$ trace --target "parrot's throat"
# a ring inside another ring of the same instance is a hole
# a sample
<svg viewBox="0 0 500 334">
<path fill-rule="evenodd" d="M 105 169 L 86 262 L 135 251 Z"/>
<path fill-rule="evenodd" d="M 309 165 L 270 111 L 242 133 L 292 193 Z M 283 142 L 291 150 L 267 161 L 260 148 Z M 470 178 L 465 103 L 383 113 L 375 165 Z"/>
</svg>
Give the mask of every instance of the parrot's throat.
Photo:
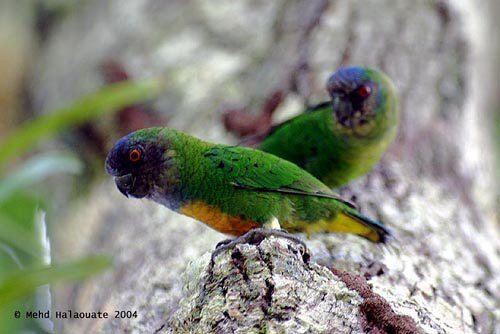
<svg viewBox="0 0 500 334">
<path fill-rule="evenodd" d="M 148 198 L 167 207 L 172 210 L 177 211 L 181 205 L 181 187 L 180 176 L 177 165 L 171 160 L 166 162 L 162 172 L 158 173 L 154 181 Z"/>
<path fill-rule="evenodd" d="M 370 133 L 375 126 L 376 110 L 375 99 L 371 99 L 363 103 L 353 103 L 350 101 L 334 101 L 333 108 L 333 113 L 338 129 L 349 134 L 353 134 L 359 137 L 364 137 L 370 134 Z"/>
<path fill-rule="evenodd" d="M 334 114 L 337 121 L 341 126 L 349 128 L 353 128 L 367 123 L 374 118 L 375 114 L 375 108 L 367 105 L 356 104 L 348 103 L 344 103 L 340 102 L 342 103 L 337 103 L 334 107 Z"/>
</svg>

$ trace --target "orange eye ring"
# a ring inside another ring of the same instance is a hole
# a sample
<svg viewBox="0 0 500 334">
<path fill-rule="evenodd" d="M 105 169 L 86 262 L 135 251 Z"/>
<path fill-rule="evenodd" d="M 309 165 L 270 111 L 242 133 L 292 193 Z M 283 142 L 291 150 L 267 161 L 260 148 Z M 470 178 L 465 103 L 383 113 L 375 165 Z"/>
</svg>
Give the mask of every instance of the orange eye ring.
<svg viewBox="0 0 500 334">
<path fill-rule="evenodd" d="M 135 163 L 140 161 L 141 159 L 142 154 L 140 150 L 138 149 L 132 149 L 129 153 L 129 159 L 130 161 Z"/>
</svg>

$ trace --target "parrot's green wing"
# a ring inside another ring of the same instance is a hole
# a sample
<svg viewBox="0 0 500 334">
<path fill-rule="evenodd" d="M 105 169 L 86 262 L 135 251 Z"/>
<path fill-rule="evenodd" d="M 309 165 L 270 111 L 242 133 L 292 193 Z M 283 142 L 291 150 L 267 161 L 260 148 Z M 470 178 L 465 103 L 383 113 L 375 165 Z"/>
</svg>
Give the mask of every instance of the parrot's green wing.
<svg viewBox="0 0 500 334">
<path fill-rule="evenodd" d="M 260 151 L 236 146 L 217 146 L 208 150 L 204 155 L 217 169 L 222 169 L 233 187 L 251 189 L 266 192 L 277 192 L 289 194 L 302 195 L 330 198 L 340 201 L 351 207 L 356 208 L 353 204 L 341 198 L 333 192 L 325 185 L 308 173 L 292 163 L 269 154 L 264 153 Z"/>
<path fill-rule="evenodd" d="M 308 116 L 303 116 L 323 109 L 331 106 L 331 102 L 327 101 L 310 107 L 305 110 L 302 114 L 295 117 L 293 117 L 283 122 L 272 126 L 266 136 L 267 137 L 273 134 L 279 129 L 288 124 L 295 121 L 299 117 L 306 117 Z"/>
</svg>

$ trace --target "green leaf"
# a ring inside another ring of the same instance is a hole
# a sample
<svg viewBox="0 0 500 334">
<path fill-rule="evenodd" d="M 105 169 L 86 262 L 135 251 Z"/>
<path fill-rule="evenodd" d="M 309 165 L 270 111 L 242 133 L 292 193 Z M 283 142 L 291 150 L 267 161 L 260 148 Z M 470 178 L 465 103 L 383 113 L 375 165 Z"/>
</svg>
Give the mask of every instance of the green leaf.
<svg viewBox="0 0 500 334">
<path fill-rule="evenodd" d="M 8 175 L 2 180 L 0 182 L 0 202 L 17 190 L 27 187 L 39 182 L 52 175 L 63 174 L 76 174 L 81 172 L 83 167 L 80 161 L 74 155 L 58 153 L 54 153 L 46 154 L 36 156 L 28 160 L 15 172 Z"/>
<path fill-rule="evenodd" d="M 35 258 L 41 257 L 41 248 L 40 244 L 32 230 L 30 230 L 25 226 L 12 219 L 0 212 L 0 241 L 4 241 L 11 245 Z"/>
<path fill-rule="evenodd" d="M 30 192 L 24 190 L 14 192 L 2 201 L 0 201 L 0 222 L 2 222 L 4 218 L 11 220 L 15 223 L 26 229 L 31 233 L 33 230 L 33 224 L 36 210 L 45 206 L 44 198 L 40 198 L 37 194 Z"/>
<path fill-rule="evenodd" d="M 27 296 L 35 291 L 36 288 L 42 285 L 64 281 L 71 281 L 80 280 L 100 272 L 107 268 L 112 264 L 109 258 L 101 256 L 95 256 L 68 263 L 55 266 L 47 266 L 39 268 L 31 268 L 17 271 L 0 281 L 0 308 L 4 307 L 18 299 Z"/>
<path fill-rule="evenodd" d="M 14 249 L 7 244 L 0 241 L 0 277 L 4 276 L 6 272 L 9 273 L 19 269 L 23 269 L 23 265 L 21 262 Z"/>
<path fill-rule="evenodd" d="M 53 112 L 43 115 L 32 121 L 22 125 L 17 129 L 8 134 L 0 144 L 0 165 L 4 164 L 14 156 L 18 156 L 27 151 L 42 140 L 54 135 L 64 129 L 84 123 L 104 114 L 113 112 L 131 104 L 150 99 L 159 94 L 163 86 L 163 81 L 151 79 L 143 81 L 126 81 L 113 84 L 107 86 L 74 102 L 71 106 L 62 108 Z"/>
</svg>

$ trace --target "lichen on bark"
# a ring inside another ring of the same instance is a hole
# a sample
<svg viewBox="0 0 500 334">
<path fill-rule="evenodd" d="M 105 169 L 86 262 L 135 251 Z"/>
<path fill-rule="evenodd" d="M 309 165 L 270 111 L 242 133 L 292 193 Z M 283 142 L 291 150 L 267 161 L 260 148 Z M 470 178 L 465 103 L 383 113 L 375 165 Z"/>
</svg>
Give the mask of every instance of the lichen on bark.
<svg viewBox="0 0 500 334">
<path fill-rule="evenodd" d="M 238 244 L 234 250 L 226 251 L 216 257 L 212 266 L 208 255 L 190 264 L 189 272 L 203 273 L 185 278 L 187 297 L 181 302 L 180 307 L 173 315 L 166 328 L 172 333 L 188 332 L 199 333 L 257 333 L 310 332 L 315 333 L 344 331 L 348 328 L 356 332 L 362 331 L 358 319 L 360 315 L 359 309 L 362 299 L 356 291 L 348 289 L 346 285 L 332 274 L 327 268 L 310 261 L 308 257 L 302 256 L 300 247 L 292 241 L 271 237 L 256 245 Z"/>
</svg>

